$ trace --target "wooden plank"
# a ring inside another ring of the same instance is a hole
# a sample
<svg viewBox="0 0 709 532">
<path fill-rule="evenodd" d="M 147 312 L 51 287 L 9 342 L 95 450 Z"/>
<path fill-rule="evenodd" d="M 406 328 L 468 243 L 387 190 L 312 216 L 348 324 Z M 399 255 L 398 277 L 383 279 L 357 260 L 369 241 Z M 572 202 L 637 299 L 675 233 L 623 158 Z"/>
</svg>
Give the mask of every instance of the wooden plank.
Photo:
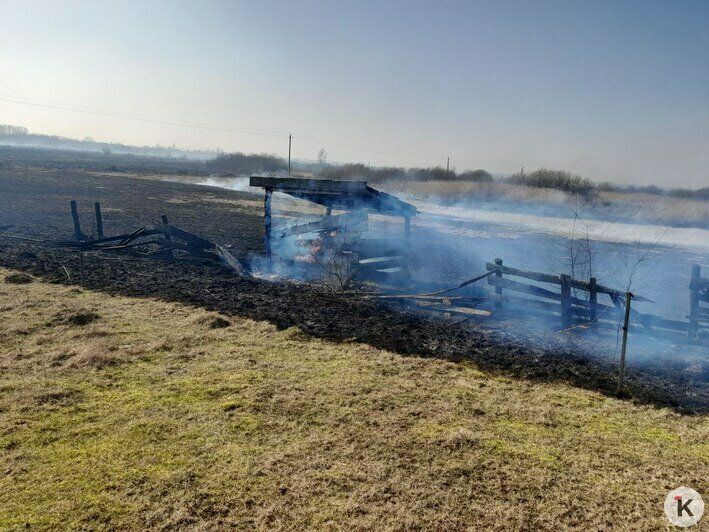
<svg viewBox="0 0 709 532">
<path fill-rule="evenodd" d="M 290 226 L 279 230 L 278 237 L 283 238 L 316 231 L 326 231 L 347 229 L 348 227 L 353 229 L 357 226 L 367 222 L 368 216 L 366 212 L 359 210 L 353 212 L 337 215 L 328 216 L 316 221 Z"/>
<path fill-rule="evenodd" d="M 523 270 L 506 266 L 501 266 L 501 273 L 526 278 L 532 280 L 554 284 L 561 284 L 559 277 L 551 274 Z M 601 285 L 596 284 L 596 292 L 612 295 L 622 295 L 623 291 L 617 290 Z M 571 286 L 580 290 L 590 291 L 591 287 L 590 282 L 572 279 Z M 486 269 L 490 271 L 494 270 L 498 267 L 497 263 L 486 263 Z M 644 301 L 649 302 L 650 300 L 638 295 L 634 296 L 635 301 Z"/>
<path fill-rule="evenodd" d="M 215 245 L 215 251 L 216 255 L 221 259 L 221 262 L 230 268 L 236 273 L 241 276 L 246 277 L 251 277 L 250 275 L 240 262 L 225 248 L 219 245 Z"/>
<path fill-rule="evenodd" d="M 424 302 L 416 302 L 417 305 L 429 310 L 440 312 L 448 312 L 471 316 L 479 316 L 486 317 L 492 314 L 490 311 L 483 310 L 465 307 L 443 305 L 434 303 Z"/>
<path fill-rule="evenodd" d="M 308 192 L 325 193 L 353 193 L 358 194 L 366 192 L 367 186 L 366 182 L 362 181 L 344 181 L 313 179 L 268 177 L 252 176 L 250 179 L 250 186 L 259 187 L 285 192 L 292 191 L 308 193 Z"/>
</svg>

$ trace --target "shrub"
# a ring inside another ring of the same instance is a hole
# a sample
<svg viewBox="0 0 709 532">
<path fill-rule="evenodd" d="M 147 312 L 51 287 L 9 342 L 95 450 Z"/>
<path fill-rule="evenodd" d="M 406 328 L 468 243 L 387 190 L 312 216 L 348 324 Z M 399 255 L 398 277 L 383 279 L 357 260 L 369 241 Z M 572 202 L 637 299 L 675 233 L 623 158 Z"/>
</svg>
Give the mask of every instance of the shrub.
<svg viewBox="0 0 709 532">
<path fill-rule="evenodd" d="M 588 179 L 563 170 L 555 170 L 543 168 L 526 175 L 520 174 L 509 176 L 506 181 L 512 184 L 521 185 L 538 188 L 547 188 L 559 190 L 572 194 L 577 194 L 586 198 L 590 198 L 596 195 L 597 189 L 593 182 Z"/>
<path fill-rule="evenodd" d="M 457 175 L 457 180 L 467 181 L 474 182 L 493 182 L 493 177 L 490 173 L 485 170 L 481 169 L 476 170 L 463 172 Z"/>
</svg>

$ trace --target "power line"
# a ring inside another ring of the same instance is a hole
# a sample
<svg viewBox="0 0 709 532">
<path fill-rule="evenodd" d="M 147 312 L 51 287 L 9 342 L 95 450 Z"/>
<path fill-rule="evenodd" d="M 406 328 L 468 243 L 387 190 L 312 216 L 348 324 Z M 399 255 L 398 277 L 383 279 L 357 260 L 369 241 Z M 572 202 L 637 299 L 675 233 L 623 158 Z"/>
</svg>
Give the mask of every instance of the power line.
<svg viewBox="0 0 709 532">
<path fill-rule="evenodd" d="M 145 122 L 167 125 L 171 125 L 236 133 L 241 133 L 277 137 L 283 137 L 288 132 L 284 132 L 269 130 L 261 130 L 248 128 L 224 126 L 158 118 L 148 117 L 130 114 L 75 107 L 51 102 L 44 102 L 23 97 L 0 94 L 0 101 L 4 101 L 24 105 L 75 112 Z"/>
<path fill-rule="evenodd" d="M 234 133 L 238 133 L 281 138 L 288 135 L 288 131 L 265 130 L 231 126 L 226 126 L 143 116 L 131 114 L 85 108 L 67 105 L 56 102 L 43 101 L 25 97 L 0 93 L 0 101 L 36 107 L 88 114 L 100 116 L 158 124 Z M 439 160 L 439 158 L 429 156 L 397 153 L 389 151 L 369 148 L 352 144 L 337 142 L 307 135 L 293 135 L 293 138 L 297 138 L 307 142 L 332 146 L 355 151 L 359 151 L 402 158 L 428 160 Z"/>
</svg>

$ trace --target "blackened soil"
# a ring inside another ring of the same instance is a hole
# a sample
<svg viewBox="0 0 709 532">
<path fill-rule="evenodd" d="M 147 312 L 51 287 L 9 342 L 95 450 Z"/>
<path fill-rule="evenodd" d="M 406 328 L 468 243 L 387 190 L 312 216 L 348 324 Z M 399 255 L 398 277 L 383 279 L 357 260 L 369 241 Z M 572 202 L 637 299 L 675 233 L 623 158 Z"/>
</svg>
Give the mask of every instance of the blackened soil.
<svg viewBox="0 0 709 532">
<path fill-rule="evenodd" d="M 548 382 L 561 382 L 615 396 L 617 365 L 594 354 L 594 340 L 577 333 L 545 337 L 519 333 L 518 322 L 454 323 L 400 307 L 388 306 L 370 298 L 338 295 L 321 288 L 302 284 L 243 279 L 217 265 L 181 258 L 173 262 L 104 253 L 86 255 L 85 288 L 123 295 L 158 298 L 213 310 L 225 315 L 269 321 L 280 328 L 297 327 L 310 335 L 338 342 L 361 342 L 402 354 L 473 362 L 485 370 L 513 377 Z M 230 244 L 238 257 L 245 258 L 261 250 L 262 221 L 254 196 L 192 185 L 97 173 L 93 169 L 37 168 L 29 161 L 17 159 L 0 161 L 0 225 L 13 224 L 12 233 L 0 233 L 0 266 L 25 272 L 53 283 L 77 283 L 79 266 L 78 254 L 46 245 L 43 241 L 70 238 L 72 231 L 68 200 L 77 199 L 88 232 L 94 200 L 99 198 L 104 209 L 107 235 L 131 231 L 166 214 L 174 224 L 221 244 Z M 709 412 L 709 386 L 705 375 L 689 371 L 685 364 L 666 361 L 627 370 L 624 396 L 638 402 L 671 407 L 681 411 Z M 36 240 L 14 238 L 19 234 Z"/>
</svg>

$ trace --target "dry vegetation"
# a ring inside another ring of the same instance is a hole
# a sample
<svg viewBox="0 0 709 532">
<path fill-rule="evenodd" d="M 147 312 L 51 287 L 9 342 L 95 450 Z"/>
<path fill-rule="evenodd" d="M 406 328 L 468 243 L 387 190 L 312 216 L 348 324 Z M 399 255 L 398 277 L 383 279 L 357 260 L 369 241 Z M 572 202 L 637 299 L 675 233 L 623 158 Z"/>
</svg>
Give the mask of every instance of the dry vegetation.
<svg viewBox="0 0 709 532">
<path fill-rule="evenodd" d="M 495 182 L 487 183 L 442 180 L 440 181 L 391 181 L 383 183 L 381 188 L 395 194 L 412 195 L 422 199 L 431 199 L 447 203 L 473 201 L 501 201 L 531 206 L 568 206 L 570 213 L 579 204 L 576 197 L 561 190 Z M 642 193 L 599 191 L 597 196 L 584 204 L 584 209 L 599 216 L 612 220 L 616 218 L 644 223 L 654 223 L 671 225 L 709 227 L 709 201 L 691 199 Z"/>
<path fill-rule="evenodd" d="M 542 384 L 491 376 L 467 364 L 400 356 L 359 343 L 332 343 L 308 337 L 297 329 L 279 330 L 267 323 L 222 316 L 178 304 L 121 297 L 35 281 L 23 284 L 1 281 L 14 273 L 0 269 L 0 450 L 4 473 L 0 480 L 0 529 L 30 526 L 42 529 L 129 528 L 141 529 L 308 528 L 388 529 L 421 528 L 560 529 L 665 528 L 661 505 L 667 490 L 686 483 L 706 494 L 709 469 L 709 424 L 704 417 L 683 417 L 668 410 L 639 406 L 561 384 Z"/>
</svg>

